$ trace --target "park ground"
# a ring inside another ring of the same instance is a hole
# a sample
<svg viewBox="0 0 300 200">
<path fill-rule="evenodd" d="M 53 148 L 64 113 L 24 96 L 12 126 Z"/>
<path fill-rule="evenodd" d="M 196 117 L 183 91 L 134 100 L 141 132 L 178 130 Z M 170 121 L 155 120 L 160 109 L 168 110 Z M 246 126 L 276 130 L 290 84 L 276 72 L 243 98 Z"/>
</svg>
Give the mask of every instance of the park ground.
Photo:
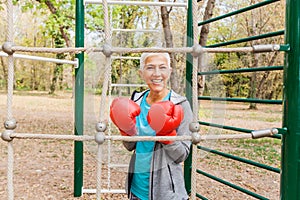
<svg viewBox="0 0 300 200">
<path fill-rule="evenodd" d="M 92 199 L 96 198 L 95 194 L 84 194 L 80 197 L 73 197 L 74 174 L 74 145 L 72 141 L 55 140 L 13 139 L 14 153 L 14 199 L 35 200 L 45 199 L 49 200 Z M 69 92 L 61 93 L 51 96 L 46 93 L 28 92 L 16 92 L 13 98 L 12 114 L 19 124 L 14 132 L 24 133 L 73 134 L 74 120 L 74 103 L 73 94 Z M 279 199 L 280 179 L 279 174 L 254 167 L 209 153 L 199 150 L 197 167 L 206 172 L 273 200 Z M 216 123 L 248 129 L 262 129 L 276 127 L 281 127 L 282 115 L 282 105 L 258 105 L 258 110 L 248 110 L 249 105 L 242 103 L 227 103 L 201 102 L 199 115 L 201 120 Z M 200 145 L 266 164 L 280 169 L 280 140 L 268 138 L 254 140 L 249 139 L 202 141 Z M 130 153 L 125 150 L 120 142 L 107 143 L 103 144 L 102 188 L 124 189 L 126 170 Z M 201 175 L 197 175 L 197 192 L 209 199 L 218 200 L 223 199 L 227 200 L 256 199 Z M 85 142 L 84 147 L 84 189 L 96 189 L 96 146 L 94 142 Z M 95 135 L 95 124 L 99 118 L 99 96 L 87 95 L 85 102 L 85 113 L 84 118 L 85 134 Z M 6 183 L 7 157 L 7 142 L 0 140 L 0 195 L 1 199 L 7 199 Z M 4 92 L 0 94 L 0 121 L 5 122 L 7 114 L 6 102 L 7 97 Z M 236 132 L 230 132 L 214 128 L 201 127 L 201 134 L 240 134 Z M 125 194 L 102 194 L 102 199 L 127 199 Z M 108 169 L 108 161 L 113 164 L 124 166 L 122 167 L 115 167 Z M 117 134 L 114 128 L 111 128 L 113 134 Z M 1 127 L 1 132 L 5 129 Z M 108 154 L 112 155 L 109 159 Z"/>
</svg>

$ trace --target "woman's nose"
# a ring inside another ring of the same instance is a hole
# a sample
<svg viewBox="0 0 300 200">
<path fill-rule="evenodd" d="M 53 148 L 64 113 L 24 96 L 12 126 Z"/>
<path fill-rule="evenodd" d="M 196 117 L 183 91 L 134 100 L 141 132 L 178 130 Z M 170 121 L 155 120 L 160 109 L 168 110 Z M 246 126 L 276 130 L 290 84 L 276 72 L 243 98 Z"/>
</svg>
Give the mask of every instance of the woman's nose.
<svg viewBox="0 0 300 200">
<path fill-rule="evenodd" d="M 154 71 L 154 75 L 158 76 L 161 75 L 161 72 L 159 68 L 157 67 L 155 67 Z"/>
</svg>

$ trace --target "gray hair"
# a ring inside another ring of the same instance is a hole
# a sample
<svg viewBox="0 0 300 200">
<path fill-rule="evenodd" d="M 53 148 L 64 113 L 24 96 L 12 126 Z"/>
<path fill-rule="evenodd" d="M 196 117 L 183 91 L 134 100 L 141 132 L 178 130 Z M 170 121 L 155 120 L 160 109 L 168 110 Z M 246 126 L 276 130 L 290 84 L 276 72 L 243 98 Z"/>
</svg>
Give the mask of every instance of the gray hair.
<svg viewBox="0 0 300 200">
<path fill-rule="evenodd" d="M 170 64 L 170 57 L 169 53 L 142 53 L 142 54 L 140 58 L 140 69 L 143 69 L 144 68 L 146 59 L 151 56 L 159 56 L 157 55 L 165 57 L 167 60 L 167 64 L 169 68 L 171 67 Z"/>
</svg>

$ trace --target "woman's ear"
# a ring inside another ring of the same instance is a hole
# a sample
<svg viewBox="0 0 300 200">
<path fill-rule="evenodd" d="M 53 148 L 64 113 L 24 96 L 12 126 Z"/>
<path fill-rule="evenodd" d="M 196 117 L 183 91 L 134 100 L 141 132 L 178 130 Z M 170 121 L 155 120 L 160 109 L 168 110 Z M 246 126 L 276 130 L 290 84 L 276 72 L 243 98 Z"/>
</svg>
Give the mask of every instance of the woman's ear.
<svg viewBox="0 0 300 200">
<path fill-rule="evenodd" d="M 143 78 L 142 74 L 142 70 L 140 68 L 138 71 L 141 78 Z"/>
<path fill-rule="evenodd" d="M 169 75 L 169 79 L 170 77 L 172 72 L 172 68 L 170 66 L 169 71 L 170 69 Z"/>
</svg>

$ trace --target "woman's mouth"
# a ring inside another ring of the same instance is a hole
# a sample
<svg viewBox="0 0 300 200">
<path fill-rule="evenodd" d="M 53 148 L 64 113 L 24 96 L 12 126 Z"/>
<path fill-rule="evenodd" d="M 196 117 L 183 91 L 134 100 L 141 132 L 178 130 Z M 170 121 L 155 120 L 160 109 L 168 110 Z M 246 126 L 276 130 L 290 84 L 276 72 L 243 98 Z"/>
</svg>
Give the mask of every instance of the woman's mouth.
<svg viewBox="0 0 300 200">
<path fill-rule="evenodd" d="M 164 81 L 161 79 L 155 79 L 151 81 L 154 83 L 160 83 Z"/>
</svg>

